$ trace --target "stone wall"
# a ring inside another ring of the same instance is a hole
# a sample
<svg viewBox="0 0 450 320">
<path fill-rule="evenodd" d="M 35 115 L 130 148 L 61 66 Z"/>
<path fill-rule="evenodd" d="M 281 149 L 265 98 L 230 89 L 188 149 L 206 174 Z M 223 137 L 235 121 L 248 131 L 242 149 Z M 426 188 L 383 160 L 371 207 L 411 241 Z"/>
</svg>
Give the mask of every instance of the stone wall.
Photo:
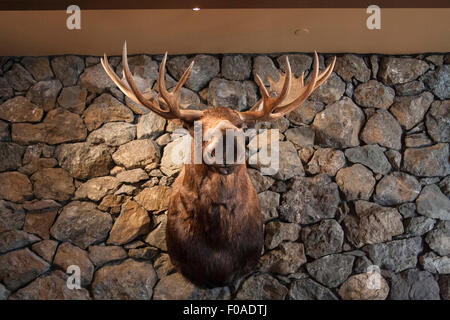
<svg viewBox="0 0 450 320">
<path fill-rule="evenodd" d="M 167 121 L 134 104 L 117 89 L 104 72 L 97 57 L 62 56 L 50 57 L 2 57 L 0 68 L 0 298 L 19 299 L 164 299 L 179 298 L 202 299 L 449 299 L 450 247 L 450 167 L 449 163 L 450 117 L 450 55 L 426 54 L 407 56 L 355 55 L 339 55 L 334 72 L 303 106 L 280 120 L 259 126 L 280 129 L 281 168 L 276 176 L 263 176 L 254 168 L 248 169 L 258 193 L 265 221 L 265 248 L 260 265 L 253 273 L 229 287 L 209 290 L 196 288 L 173 270 L 166 252 L 165 238 L 166 212 L 172 183 L 180 169 L 167 155 L 180 143 L 173 131 L 180 126 L 178 121 Z M 259 98 L 253 74 L 278 78 L 277 68 L 284 69 L 284 54 L 267 55 L 204 55 L 171 57 L 167 64 L 167 86 L 171 88 L 192 59 L 197 63 L 181 94 L 181 106 L 201 109 L 209 105 L 220 105 L 245 110 Z M 161 56 L 137 55 L 128 60 L 142 91 L 154 86 Z M 312 54 L 289 54 L 292 70 L 297 75 L 311 68 Z M 66 269 L 71 265 L 80 266 L 82 290 L 68 290 Z M 112 57 L 109 61 L 121 75 L 121 57 Z M 382 276 L 375 285 L 369 285 L 377 274 L 368 273 L 379 266 Z M 330 61 L 331 55 L 320 56 L 321 69 Z"/>
</svg>

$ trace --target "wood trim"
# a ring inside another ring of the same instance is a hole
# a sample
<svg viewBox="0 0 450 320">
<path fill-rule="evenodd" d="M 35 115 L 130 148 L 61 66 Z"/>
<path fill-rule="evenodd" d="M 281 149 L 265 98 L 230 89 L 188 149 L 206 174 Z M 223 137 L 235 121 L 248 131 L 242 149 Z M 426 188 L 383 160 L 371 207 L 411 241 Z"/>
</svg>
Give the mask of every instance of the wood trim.
<svg viewBox="0 0 450 320">
<path fill-rule="evenodd" d="M 0 0 L 0 10 L 65 10 L 69 5 L 76 4 L 82 9 L 87 10 L 107 10 L 130 9 L 190 9 L 197 7 L 204 9 L 241 9 L 274 8 L 366 8 L 370 5 L 376 4 L 381 8 L 450 8 L 450 1 L 446 0 L 338 0 L 241 0 L 145 0 L 43 0 Z"/>
</svg>

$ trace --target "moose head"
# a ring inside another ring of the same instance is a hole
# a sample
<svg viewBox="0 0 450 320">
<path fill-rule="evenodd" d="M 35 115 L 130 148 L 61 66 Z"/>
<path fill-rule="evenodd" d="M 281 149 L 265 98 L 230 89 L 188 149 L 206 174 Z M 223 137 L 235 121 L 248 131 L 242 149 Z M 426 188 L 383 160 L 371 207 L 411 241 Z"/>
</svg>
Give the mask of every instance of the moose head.
<svg viewBox="0 0 450 320">
<path fill-rule="evenodd" d="M 287 57 L 284 75 L 280 71 L 278 81 L 269 78 L 270 92 L 266 89 L 260 77 L 255 76 L 262 98 L 247 111 L 240 112 L 224 107 L 210 107 L 204 111 L 181 109 L 178 101 L 182 87 L 188 78 L 194 62 L 185 71 L 174 88 L 169 92 L 166 87 L 165 76 L 166 53 L 161 63 L 156 88 L 158 94 L 148 99 L 139 90 L 130 71 L 127 59 L 127 49 L 125 41 L 122 56 L 123 73 L 127 83 L 121 80 L 110 67 L 105 54 L 101 62 L 107 74 L 127 97 L 136 103 L 167 119 L 180 119 L 194 138 L 191 144 L 190 160 L 185 163 L 173 185 L 167 216 L 166 241 L 169 255 L 174 266 L 186 277 L 197 285 L 207 287 L 225 286 L 251 270 L 259 260 L 263 246 L 263 221 L 256 192 L 248 175 L 245 163 L 240 155 L 244 144 L 240 137 L 243 130 L 259 121 L 272 121 L 280 118 L 297 108 L 331 75 L 336 59 L 320 74 L 317 53 L 314 54 L 314 64 L 308 84 L 304 85 L 303 74 L 298 78 L 294 78 Z M 195 124 L 200 124 L 202 129 L 200 139 L 195 138 Z M 227 139 L 231 131 L 233 139 Z M 203 156 L 198 157 L 198 148 Z"/>
</svg>

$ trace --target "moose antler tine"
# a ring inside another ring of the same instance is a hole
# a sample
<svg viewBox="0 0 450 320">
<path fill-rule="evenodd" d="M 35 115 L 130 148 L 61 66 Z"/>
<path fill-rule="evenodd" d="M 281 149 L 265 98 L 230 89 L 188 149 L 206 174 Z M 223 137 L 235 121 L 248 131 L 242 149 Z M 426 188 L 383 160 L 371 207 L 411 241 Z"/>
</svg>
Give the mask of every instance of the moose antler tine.
<svg viewBox="0 0 450 320">
<path fill-rule="evenodd" d="M 129 67 L 127 57 L 127 45 L 125 40 L 123 48 L 122 57 L 123 72 L 128 83 L 133 93 L 139 101 L 139 103 L 161 116 L 168 112 L 165 111 L 160 109 L 157 105 L 153 104 L 150 100 L 147 100 L 139 90 L 134 80 L 130 70 Z"/>
<path fill-rule="evenodd" d="M 261 92 L 262 96 L 268 98 L 269 96 L 269 94 L 266 87 L 265 86 L 263 82 L 259 76 L 259 75 L 256 74 L 255 76 L 257 84 Z"/>
<path fill-rule="evenodd" d="M 276 99 L 272 102 L 273 108 L 271 109 L 273 109 L 280 104 L 279 103 L 283 101 L 286 97 L 289 92 L 291 84 L 291 77 L 292 73 L 291 68 L 289 61 L 288 56 L 286 56 L 286 70 L 284 82 L 282 89 L 280 93 Z"/>
<path fill-rule="evenodd" d="M 111 68 L 108 61 L 108 57 L 104 53 L 104 57 L 100 59 L 101 64 L 103 67 L 105 71 L 111 79 L 119 88 L 124 94 L 134 102 L 138 104 L 140 104 L 139 100 L 136 97 L 129 89 L 127 85 L 123 83 L 119 77 L 117 75 Z"/>
<path fill-rule="evenodd" d="M 165 65 L 167 57 L 167 51 L 166 53 L 160 67 L 157 84 L 159 93 L 158 97 L 147 99 L 144 96 L 139 90 L 135 82 L 130 70 L 127 58 L 127 42 L 125 41 L 123 46 L 122 55 L 122 59 L 123 73 L 128 84 L 128 86 L 122 82 L 109 65 L 106 53 L 101 60 L 102 65 L 108 75 L 121 91 L 136 103 L 145 107 L 159 115 L 167 119 L 171 119 L 178 118 L 187 121 L 193 121 L 200 118 L 202 115 L 202 111 L 194 110 L 184 110 L 180 111 L 178 104 L 178 94 L 171 94 L 166 90 L 164 73 L 165 75 Z M 165 103 L 164 106 L 164 111 L 160 105 L 159 100 L 159 95 L 162 99 L 161 102 Z M 181 85 L 177 86 L 178 90 L 185 83 L 181 80 Z"/>
<path fill-rule="evenodd" d="M 316 84 L 315 88 L 319 87 L 321 85 L 326 81 L 333 71 L 335 65 L 336 59 L 336 55 L 328 66 L 319 76 L 319 78 Z"/>
<path fill-rule="evenodd" d="M 183 74 L 180 78 L 174 90 L 172 91 L 177 94 L 187 80 L 194 65 L 194 59 L 190 64 L 188 68 L 185 70 Z"/>
</svg>

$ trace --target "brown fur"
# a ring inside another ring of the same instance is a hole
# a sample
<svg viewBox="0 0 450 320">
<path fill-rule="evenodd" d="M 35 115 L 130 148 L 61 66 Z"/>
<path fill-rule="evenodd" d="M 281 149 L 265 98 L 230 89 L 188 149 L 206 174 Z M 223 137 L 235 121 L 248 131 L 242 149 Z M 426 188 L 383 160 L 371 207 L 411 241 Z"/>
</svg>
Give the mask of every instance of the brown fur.
<svg viewBox="0 0 450 320">
<path fill-rule="evenodd" d="M 249 271 L 257 262 L 261 254 L 263 243 L 263 221 L 256 192 L 248 175 L 245 164 L 239 164 L 232 168 L 230 174 L 220 174 L 214 167 L 203 164 L 185 164 L 173 185 L 172 194 L 169 205 L 166 238 L 168 250 L 171 260 L 175 266 L 180 272 L 194 283 L 200 286 L 210 287 L 223 286 L 229 284 L 239 276 Z M 225 108 L 209 108 L 201 120 L 205 128 L 211 125 L 218 119 L 226 119 L 238 126 L 242 125 L 239 118 L 232 110 Z"/>
</svg>

